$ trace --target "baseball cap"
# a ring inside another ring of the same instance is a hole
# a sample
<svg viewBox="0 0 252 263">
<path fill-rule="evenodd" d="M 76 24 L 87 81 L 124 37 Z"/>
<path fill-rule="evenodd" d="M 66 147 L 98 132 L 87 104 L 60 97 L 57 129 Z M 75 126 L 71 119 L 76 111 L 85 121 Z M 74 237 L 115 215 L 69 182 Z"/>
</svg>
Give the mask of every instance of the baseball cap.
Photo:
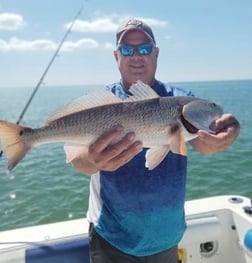
<svg viewBox="0 0 252 263">
<path fill-rule="evenodd" d="M 147 38 L 148 37 L 156 44 L 155 40 L 154 35 L 151 28 L 147 24 L 140 20 L 134 19 L 130 19 L 125 23 L 120 26 L 117 31 L 116 36 L 116 44 L 120 43 L 120 42 L 125 34 L 130 31 L 133 30 L 141 31 L 146 34 Z"/>
</svg>

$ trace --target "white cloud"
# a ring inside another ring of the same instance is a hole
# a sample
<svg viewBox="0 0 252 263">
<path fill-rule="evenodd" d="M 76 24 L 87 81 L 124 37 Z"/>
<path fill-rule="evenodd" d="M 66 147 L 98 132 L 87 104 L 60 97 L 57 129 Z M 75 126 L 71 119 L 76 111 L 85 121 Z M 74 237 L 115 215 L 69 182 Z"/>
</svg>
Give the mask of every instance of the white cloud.
<svg viewBox="0 0 252 263">
<path fill-rule="evenodd" d="M 65 41 L 62 47 L 62 51 L 70 51 L 81 48 L 95 48 L 99 46 L 98 42 L 92 39 L 85 38 L 87 39 L 81 39 L 75 42 L 71 41 Z"/>
<path fill-rule="evenodd" d="M 0 51 L 25 51 L 44 50 L 52 50 L 56 48 L 56 46 L 52 41 L 43 39 L 39 40 L 29 41 L 23 40 L 13 37 L 8 42 L 4 40 L 0 40 Z"/>
<path fill-rule="evenodd" d="M 159 20 L 156 19 L 139 17 L 140 18 L 136 18 L 143 21 L 149 25 L 149 26 L 153 27 L 153 26 L 155 27 L 164 28 L 168 26 L 168 22 L 167 21 Z"/>
<path fill-rule="evenodd" d="M 25 22 L 22 16 L 17 14 L 11 13 L 0 13 L 0 31 L 14 31 L 19 29 L 25 26 Z"/>
<path fill-rule="evenodd" d="M 76 31 L 84 33 L 85 32 L 115 32 L 117 28 L 118 25 L 108 18 L 102 18 L 104 19 L 99 19 L 91 21 L 77 20 L 76 20 L 72 29 L 72 31 Z M 67 28 L 69 28 L 71 24 L 72 23 L 69 23 L 64 26 Z"/>
<path fill-rule="evenodd" d="M 29 51 L 54 50 L 58 47 L 58 43 L 56 43 L 50 40 L 44 39 L 42 39 L 30 41 L 22 40 L 14 37 L 7 41 L 0 39 L 0 52 L 17 51 Z M 71 41 L 65 41 L 62 47 L 62 51 L 71 51 L 76 49 L 85 48 L 95 48 L 99 46 L 98 42 L 92 39 L 81 39 L 75 42 Z"/>
<path fill-rule="evenodd" d="M 115 15 L 112 15 L 108 18 L 99 18 L 91 21 L 79 20 L 79 19 L 75 21 L 72 31 L 83 32 L 81 33 L 100 32 L 106 32 L 104 33 L 111 32 L 116 32 L 116 31 L 118 27 L 121 23 L 126 21 L 131 18 L 131 17 L 124 15 L 119 16 L 115 17 Z M 168 25 L 167 21 L 157 20 L 158 19 L 144 18 L 137 18 L 144 21 L 148 24 L 148 25 L 158 27 L 164 28 Z M 65 24 L 65 28 L 69 28 L 71 26 L 72 22 Z"/>
</svg>

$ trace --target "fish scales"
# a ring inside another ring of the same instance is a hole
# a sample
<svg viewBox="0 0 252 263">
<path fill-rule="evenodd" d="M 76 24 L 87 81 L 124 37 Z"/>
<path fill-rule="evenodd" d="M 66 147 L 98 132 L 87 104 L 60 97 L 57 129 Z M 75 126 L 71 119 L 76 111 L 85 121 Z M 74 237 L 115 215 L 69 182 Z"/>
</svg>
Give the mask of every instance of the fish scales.
<svg viewBox="0 0 252 263">
<path fill-rule="evenodd" d="M 178 119 L 181 113 L 182 105 L 179 104 L 173 100 L 169 100 L 169 98 L 159 98 L 148 101 L 128 102 L 115 104 L 89 109 L 66 116 L 52 122 L 47 126 L 36 129 L 25 128 L 22 135 L 27 143 L 37 145 L 46 141 L 49 143 L 53 141 L 64 142 L 68 141 L 88 144 L 100 135 L 101 133 L 115 125 L 121 125 L 125 128 L 125 132 L 134 131 L 138 139 L 142 140 L 144 145 L 156 145 L 164 144 L 164 140 L 168 144 L 166 131 L 168 126 L 178 122 Z M 191 98 L 186 101 L 192 101 L 195 98 Z M 178 105 L 175 107 L 171 104 Z"/>
</svg>

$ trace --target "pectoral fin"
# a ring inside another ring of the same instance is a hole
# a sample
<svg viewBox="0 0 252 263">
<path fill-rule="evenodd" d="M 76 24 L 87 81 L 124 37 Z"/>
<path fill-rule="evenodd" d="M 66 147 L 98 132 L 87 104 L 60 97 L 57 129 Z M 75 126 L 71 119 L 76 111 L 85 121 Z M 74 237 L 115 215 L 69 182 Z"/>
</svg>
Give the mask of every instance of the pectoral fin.
<svg viewBox="0 0 252 263">
<path fill-rule="evenodd" d="M 165 145 L 151 148 L 147 150 L 145 158 L 146 158 L 145 167 L 149 169 L 150 170 L 152 170 L 158 166 L 164 159 L 167 154 L 171 151 L 174 153 L 186 156 L 187 154 L 187 150 L 184 138 L 181 131 L 179 129 L 173 136 L 170 145 Z"/>
<path fill-rule="evenodd" d="M 170 147 L 169 145 L 165 145 L 165 146 L 154 147 L 147 150 L 145 157 L 146 158 L 145 167 L 149 169 L 150 170 L 152 170 L 158 166 L 162 161 L 168 153 L 170 151 Z"/>
<path fill-rule="evenodd" d="M 173 138 L 170 144 L 170 148 L 172 152 L 178 154 L 182 155 L 187 156 L 187 150 L 184 137 L 181 131 L 182 130 L 178 130 L 173 136 Z"/>
</svg>

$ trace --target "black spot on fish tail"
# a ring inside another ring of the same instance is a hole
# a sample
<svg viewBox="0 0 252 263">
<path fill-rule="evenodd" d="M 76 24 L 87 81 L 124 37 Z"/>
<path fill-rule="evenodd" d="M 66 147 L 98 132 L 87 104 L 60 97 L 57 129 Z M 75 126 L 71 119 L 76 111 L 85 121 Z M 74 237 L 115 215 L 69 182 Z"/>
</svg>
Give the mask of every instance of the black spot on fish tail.
<svg viewBox="0 0 252 263">
<path fill-rule="evenodd" d="M 21 129 L 19 133 L 20 137 L 25 135 L 26 133 L 26 135 L 33 132 L 34 130 L 31 128 L 27 127 L 23 127 L 22 131 Z"/>
</svg>

